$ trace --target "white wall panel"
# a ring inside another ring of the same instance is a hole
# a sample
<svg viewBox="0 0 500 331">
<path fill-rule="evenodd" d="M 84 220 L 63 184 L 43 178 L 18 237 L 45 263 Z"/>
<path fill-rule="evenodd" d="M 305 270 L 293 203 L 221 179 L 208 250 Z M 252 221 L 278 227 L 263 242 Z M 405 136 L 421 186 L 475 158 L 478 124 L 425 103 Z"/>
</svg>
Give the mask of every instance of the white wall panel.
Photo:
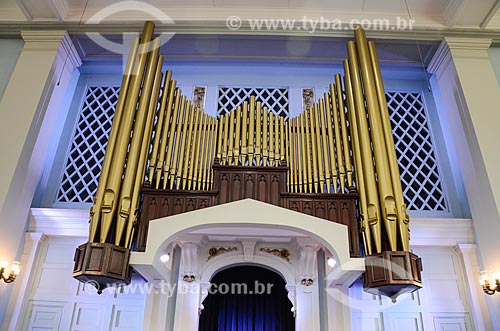
<svg viewBox="0 0 500 331">
<path fill-rule="evenodd" d="M 57 305 L 53 303 L 48 302 L 46 303 L 32 303 L 30 306 L 28 331 L 35 331 L 42 330 L 46 331 L 51 330 L 59 330 L 63 311 L 63 305 Z"/>
</svg>

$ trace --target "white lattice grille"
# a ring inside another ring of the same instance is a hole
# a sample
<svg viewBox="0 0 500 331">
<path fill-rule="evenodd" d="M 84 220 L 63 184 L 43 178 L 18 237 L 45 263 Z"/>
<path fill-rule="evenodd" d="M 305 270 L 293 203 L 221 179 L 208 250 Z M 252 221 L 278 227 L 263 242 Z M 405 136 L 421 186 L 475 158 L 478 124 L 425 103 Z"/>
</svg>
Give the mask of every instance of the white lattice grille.
<svg viewBox="0 0 500 331">
<path fill-rule="evenodd" d="M 447 209 L 442 183 L 440 177 L 432 139 L 429 128 L 423 100 L 421 93 L 413 92 L 387 92 L 386 97 L 388 104 L 392 125 L 405 199 L 409 210 L 432 211 L 443 211 Z"/>
<path fill-rule="evenodd" d="M 59 188 L 56 201 L 61 202 L 82 202 L 87 203 L 91 202 L 96 192 L 100 173 L 105 151 L 108 141 L 116 104 L 118 99 L 119 86 L 89 86 L 86 90 L 79 117 L 74 134 L 64 170 L 62 181 Z"/>
<path fill-rule="evenodd" d="M 267 106 L 269 110 L 278 115 L 288 119 L 289 115 L 289 103 L 288 88 L 264 88 L 242 87 L 220 87 L 219 90 L 217 115 L 219 116 L 231 111 L 248 99 L 252 95 L 256 97 L 256 101 L 260 101 L 263 106 Z"/>
</svg>

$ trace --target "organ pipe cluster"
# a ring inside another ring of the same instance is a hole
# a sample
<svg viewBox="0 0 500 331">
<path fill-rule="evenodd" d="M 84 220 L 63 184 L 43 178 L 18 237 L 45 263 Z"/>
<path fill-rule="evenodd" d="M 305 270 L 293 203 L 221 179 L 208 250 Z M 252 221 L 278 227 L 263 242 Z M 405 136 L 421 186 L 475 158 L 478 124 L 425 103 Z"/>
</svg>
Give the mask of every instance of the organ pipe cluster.
<svg viewBox="0 0 500 331">
<path fill-rule="evenodd" d="M 212 165 L 216 157 L 221 165 L 248 166 L 288 166 L 288 191 L 301 194 L 346 194 L 358 191 L 361 230 L 366 254 L 370 255 L 386 250 L 409 251 L 409 220 L 403 198 L 400 177 L 382 80 L 374 43 L 366 41 L 365 31 L 360 28 L 355 30 L 356 40 L 347 42 L 348 59 L 344 60 L 344 76 L 336 74 L 326 93 L 311 108 L 288 120 L 276 115 L 252 96 L 235 109 L 217 118 L 206 114 L 183 95 L 170 71 L 162 72 L 163 58 L 159 53 L 159 39 L 153 37 L 154 23 L 146 22 L 141 39 L 136 40 L 132 46 L 122 84 L 94 205 L 91 210 L 90 242 L 112 243 L 127 248 L 131 247 L 140 206 L 141 189 L 144 185 L 161 190 L 211 190 L 213 181 Z"/>
</svg>

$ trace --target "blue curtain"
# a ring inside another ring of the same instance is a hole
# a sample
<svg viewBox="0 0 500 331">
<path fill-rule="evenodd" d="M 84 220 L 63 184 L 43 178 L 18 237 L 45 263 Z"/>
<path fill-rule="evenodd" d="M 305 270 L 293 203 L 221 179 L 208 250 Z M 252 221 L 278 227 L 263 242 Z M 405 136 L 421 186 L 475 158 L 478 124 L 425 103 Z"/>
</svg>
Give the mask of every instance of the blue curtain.
<svg viewBox="0 0 500 331">
<path fill-rule="evenodd" d="M 288 298 L 284 280 L 277 274 L 267 269 L 254 266 L 239 266 L 224 270 L 216 274 L 211 281 L 212 285 L 211 292 L 203 303 L 205 308 L 200 317 L 199 331 L 295 331 L 295 320 L 291 311 L 292 306 Z"/>
</svg>

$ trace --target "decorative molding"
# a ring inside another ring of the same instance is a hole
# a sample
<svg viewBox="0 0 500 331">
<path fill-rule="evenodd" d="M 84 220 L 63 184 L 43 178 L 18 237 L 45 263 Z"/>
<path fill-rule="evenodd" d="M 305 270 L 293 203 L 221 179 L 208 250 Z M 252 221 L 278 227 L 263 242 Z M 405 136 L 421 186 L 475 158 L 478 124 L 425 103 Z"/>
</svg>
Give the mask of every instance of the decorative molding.
<svg viewBox="0 0 500 331">
<path fill-rule="evenodd" d="M 259 251 L 274 255 L 283 259 L 287 261 L 288 262 L 290 262 L 289 258 L 290 256 L 289 250 L 285 249 L 269 248 L 265 247 L 261 247 Z"/>
<path fill-rule="evenodd" d="M 448 4 L 445 9 L 443 13 L 443 18 L 445 21 L 448 27 L 451 27 L 450 28 L 454 26 L 458 18 L 463 11 L 468 1 L 469 0 L 449 0 Z"/>
<path fill-rule="evenodd" d="M 452 60 L 449 46 L 448 45 L 445 40 L 442 40 L 439 46 L 431 60 L 427 68 L 428 72 L 436 74 L 439 77 L 444 70 L 449 64 Z"/>
<path fill-rule="evenodd" d="M 207 261 L 215 257 L 229 252 L 233 252 L 238 250 L 238 248 L 236 247 L 213 247 L 208 250 L 209 255 Z"/>
<path fill-rule="evenodd" d="M 64 236 L 87 237 L 89 229 L 89 210 L 71 209 L 39 208 L 31 208 L 29 218 L 28 232 L 36 232 L 45 234 L 49 236 Z"/>
<path fill-rule="evenodd" d="M 71 6 L 68 2 L 67 0 L 50 0 L 49 4 L 51 8 L 52 8 L 59 20 L 64 21 L 67 16 Z"/>
<path fill-rule="evenodd" d="M 243 259 L 246 261 L 253 261 L 254 256 L 255 246 L 257 241 L 255 240 L 249 241 L 251 240 L 243 240 L 245 241 L 241 241 L 241 242 L 243 249 Z"/>
</svg>

